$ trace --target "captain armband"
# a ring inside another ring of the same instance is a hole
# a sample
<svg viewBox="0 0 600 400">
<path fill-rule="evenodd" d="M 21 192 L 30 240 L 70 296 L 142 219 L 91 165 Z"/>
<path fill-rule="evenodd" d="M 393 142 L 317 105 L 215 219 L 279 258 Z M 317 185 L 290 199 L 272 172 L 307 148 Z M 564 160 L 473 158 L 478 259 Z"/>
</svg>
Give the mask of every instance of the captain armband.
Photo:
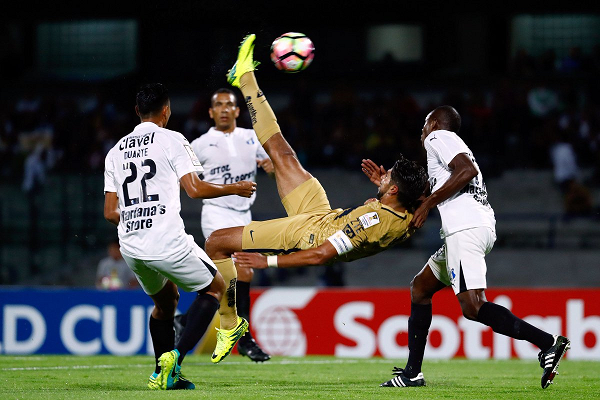
<svg viewBox="0 0 600 400">
<path fill-rule="evenodd" d="M 327 239 L 334 247 L 339 255 L 345 254 L 349 252 L 353 249 L 353 245 L 347 235 L 341 230 L 339 230 L 332 235 Z"/>
</svg>

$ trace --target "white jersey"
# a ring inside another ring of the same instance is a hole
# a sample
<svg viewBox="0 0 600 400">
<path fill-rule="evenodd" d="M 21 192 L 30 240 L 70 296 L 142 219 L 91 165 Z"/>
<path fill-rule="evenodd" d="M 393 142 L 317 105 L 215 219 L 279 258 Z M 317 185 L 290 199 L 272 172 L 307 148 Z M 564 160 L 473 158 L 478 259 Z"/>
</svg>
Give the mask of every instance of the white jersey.
<svg viewBox="0 0 600 400">
<path fill-rule="evenodd" d="M 211 183 L 222 184 L 230 184 L 243 180 L 256 181 L 257 165 L 256 160 L 269 158 L 258 140 L 254 130 L 236 127 L 231 133 L 224 133 L 212 127 L 209 131 L 193 141 L 191 146 L 204 168 L 204 180 Z M 211 205 L 243 212 L 248 211 L 256 199 L 256 193 L 249 198 L 232 195 L 203 200 L 204 204 Z"/>
<path fill-rule="evenodd" d="M 184 229 L 184 224 L 180 214 L 180 179 L 188 173 L 202 173 L 203 169 L 187 140 L 180 133 L 159 127 L 151 122 L 144 122 L 135 127 L 134 131 L 121 139 L 108 153 L 105 160 L 105 192 L 116 192 L 119 200 L 120 221 L 118 227 L 118 234 L 122 253 L 141 260 L 161 260 L 170 256 L 189 253 L 192 249 Z"/>
<path fill-rule="evenodd" d="M 429 181 L 432 193 L 439 189 L 450 177 L 452 172 L 448 165 L 456 155 L 464 153 L 469 157 L 478 171 L 478 175 L 471 180 L 463 189 L 438 205 L 442 223 L 441 234 L 443 238 L 461 230 L 477 227 L 489 227 L 495 231 L 495 218 L 494 213 L 487 199 L 486 187 L 480 170 L 471 151 L 461 138 L 454 132 L 443 130 L 437 130 L 430 133 L 425 140 L 424 146 L 427 153 L 427 162 Z"/>
</svg>

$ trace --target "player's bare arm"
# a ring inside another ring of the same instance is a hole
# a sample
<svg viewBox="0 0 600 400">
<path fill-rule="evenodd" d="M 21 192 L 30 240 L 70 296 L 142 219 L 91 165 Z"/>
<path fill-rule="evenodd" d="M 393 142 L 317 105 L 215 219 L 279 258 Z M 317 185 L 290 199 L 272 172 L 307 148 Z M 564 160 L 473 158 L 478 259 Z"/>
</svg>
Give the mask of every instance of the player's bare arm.
<svg viewBox="0 0 600 400">
<path fill-rule="evenodd" d="M 106 192 L 105 195 L 104 212 L 104 216 L 106 220 L 114 225 L 118 225 L 120 220 L 120 214 L 118 210 L 118 200 L 117 193 L 113 192 Z"/>
<path fill-rule="evenodd" d="M 381 182 L 381 178 L 387 174 L 387 170 L 381 165 L 379 166 L 370 159 L 363 159 L 361 165 L 362 170 L 364 174 L 368 177 L 373 184 L 379 186 Z"/>
<path fill-rule="evenodd" d="M 334 247 L 329 241 L 327 241 L 316 248 L 298 251 L 291 254 L 277 256 L 277 268 L 289 268 L 307 266 L 316 266 L 325 264 L 339 254 Z M 264 269 L 269 267 L 267 261 L 267 256 L 258 253 L 240 252 L 235 252 L 232 257 L 235 260 L 236 266 L 244 268 L 251 268 Z"/>
<path fill-rule="evenodd" d="M 219 197 L 229 195 L 237 195 L 243 197 L 250 197 L 256 190 L 256 183 L 249 181 L 241 181 L 231 184 L 216 184 L 202 181 L 194 171 L 183 176 L 180 181 L 182 186 L 190 198 L 200 198 L 205 199 Z"/>
<path fill-rule="evenodd" d="M 424 200 L 415 212 L 411 225 L 417 228 L 422 227 L 431 209 L 435 207 L 440 203 L 452 196 L 462 189 L 465 185 L 478 175 L 478 171 L 472 161 L 464 152 L 455 156 L 448 165 L 452 171 L 449 179 L 444 184 L 444 185 L 427 197 Z"/>
</svg>

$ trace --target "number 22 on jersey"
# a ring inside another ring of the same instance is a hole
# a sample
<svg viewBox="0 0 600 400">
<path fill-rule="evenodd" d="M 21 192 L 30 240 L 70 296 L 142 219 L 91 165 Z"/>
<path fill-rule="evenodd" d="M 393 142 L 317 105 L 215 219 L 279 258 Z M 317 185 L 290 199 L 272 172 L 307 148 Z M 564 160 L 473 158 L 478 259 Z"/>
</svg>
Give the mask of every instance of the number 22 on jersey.
<svg viewBox="0 0 600 400">
<path fill-rule="evenodd" d="M 132 161 L 124 165 L 124 169 L 128 169 L 131 173 L 122 184 L 124 201 L 126 207 L 140 203 L 140 197 L 130 197 L 129 187 L 133 186 L 132 189 L 132 193 L 135 193 L 135 189 L 139 189 L 137 191 L 139 194 L 141 188 L 141 202 L 159 201 L 159 194 L 147 194 L 147 186 L 146 182 L 154 177 L 156 173 L 156 163 L 151 159 L 146 159 L 142 161 L 142 166 L 149 167 L 149 171 L 142 176 L 140 183 L 140 187 L 136 187 L 136 182 L 138 174 L 137 166 Z"/>
</svg>

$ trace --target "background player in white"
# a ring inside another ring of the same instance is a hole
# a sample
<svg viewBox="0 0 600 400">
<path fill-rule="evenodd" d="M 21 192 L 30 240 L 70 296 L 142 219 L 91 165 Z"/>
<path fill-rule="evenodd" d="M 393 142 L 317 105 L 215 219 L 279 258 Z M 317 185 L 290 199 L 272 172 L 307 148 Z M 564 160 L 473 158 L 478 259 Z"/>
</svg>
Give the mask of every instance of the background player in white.
<svg viewBox="0 0 600 400">
<path fill-rule="evenodd" d="M 207 132 L 190 143 L 204 169 L 203 178 L 206 182 L 225 184 L 243 180 L 255 181 L 258 165 L 271 175 L 274 171 L 272 162 L 260 144 L 254 130 L 237 127 L 236 120 L 240 114 L 235 93 L 227 88 L 220 88 L 211 96 L 211 106 L 208 111 L 210 117 L 216 123 Z M 201 223 L 204 238 L 208 238 L 212 232 L 218 229 L 247 225 L 253 220 L 250 209 L 256 198 L 256 193 L 249 198 L 244 198 L 237 196 L 227 196 L 203 200 Z M 236 286 L 235 300 L 238 314 L 250 322 L 250 285 L 254 275 L 253 268 L 234 268 L 238 278 L 228 269 L 220 271 L 228 287 Z M 271 357 L 261 349 L 248 331 L 238 342 L 238 352 L 256 362 L 268 361 Z M 176 338 L 187 322 L 187 313 L 175 317 Z"/>
<path fill-rule="evenodd" d="M 393 373 L 395 377 L 380 385 L 393 387 L 424 386 L 425 382 L 421 369 L 428 332 L 432 318 L 432 297 L 438 291 L 451 284 L 460 304 L 464 317 L 491 327 L 493 331 L 516 339 L 528 341 L 541 349 L 539 355 L 540 365 L 544 370 L 541 381 L 542 388 L 546 388 L 552 382 L 560 360 L 570 345 L 567 337 L 551 335 L 518 318 L 506 308 L 486 300 L 484 290 L 487 286 L 485 256 L 492 248 L 496 238 L 494 213 L 487 199 L 487 193 L 481 172 L 471 151 L 457 134 L 461 124 L 460 115 L 452 106 L 440 106 L 427 115 L 422 132 L 421 141 L 427 153 L 427 163 L 431 193 L 415 212 L 412 223 L 417 229 L 422 226 L 432 208 L 437 206 L 442 220 L 441 234 L 445 243 L 429 260 L 422 270 L 416 275 L 411 283 L 411 312 L 408 329 L 409 341 L 409 357 L 405 368 L 394 368 Z M 375 178 L 381 174 L 381 168 L 369 160 L 367 168 Z"/>
<path fill-rule="evenodd" d="M 225 289 L 225 283 L 212 261 L 184 230 L 184 223 L 180 216 L 180 184 L 191 198 L 208 198 L 234 194 L 249 198 L 255 191 L 255 182 L 243 181 L 226 185 L 214 184 L 201 181 L 197 174 L 202 172 L 202 167 L 186 139 L 178 132 L 165 129 L 171 113 L 167 89 L 159 83 L 142 86 L 136 97 L 136 112 L 142 122 L 131 132 L 121 139 L 107 154 L 105 162 L 105 196 L 104 217 L 117 226 L 122 255 L 135 274 L 142 288 L 155 301 L 149 324 L 156 360 L 155 372 L 150 376 L 148 386 L 152 389 L 193 389 L 195 385 L 181 376 L 180 365 L 187 352 L 193 347 L 204 333 L 218 308 Z M 199 293 L 188 311 L 188 324 L 174 350 L 173 319 L 179 297 L 178 288 Z M 247 322 L 239 317 L 237 325 L 220 334 L 241 336 L 247 328 Z"/>
</svg>

